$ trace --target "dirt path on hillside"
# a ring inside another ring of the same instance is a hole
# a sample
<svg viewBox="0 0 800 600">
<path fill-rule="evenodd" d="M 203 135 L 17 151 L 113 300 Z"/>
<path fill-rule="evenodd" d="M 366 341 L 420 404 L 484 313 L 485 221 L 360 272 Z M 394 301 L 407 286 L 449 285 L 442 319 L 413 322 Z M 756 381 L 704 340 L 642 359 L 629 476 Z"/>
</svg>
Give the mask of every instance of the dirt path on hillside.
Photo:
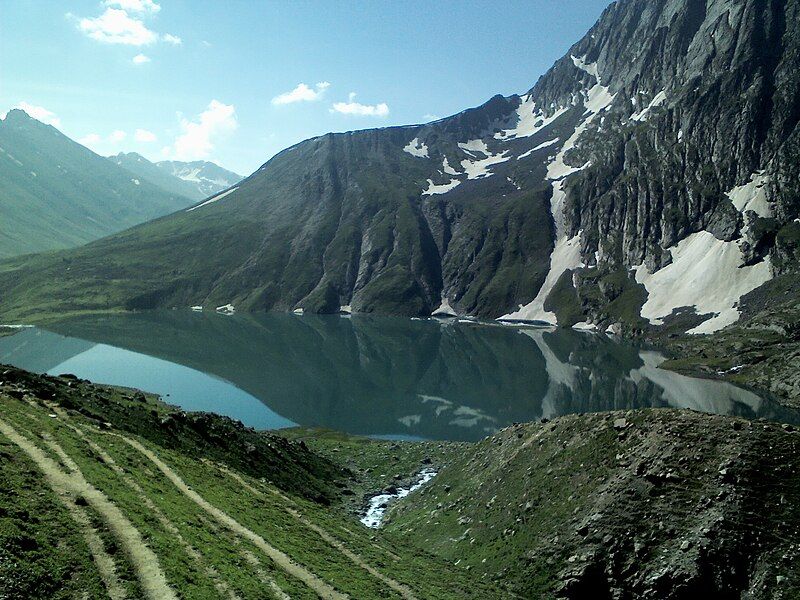
<svg viewBox="0 0 800 600">
<path fill-rule="evenodd" d="M 269 586 L 276 595 L 279 600 L 291 600 L 290 596 L 283 591 L 269 574 L 264 570 L 258 557 L 249 550 L 240 547 L 239 549 L 240 553 L 246 561 L 254 570 L 257 576 L 262 583 Z"/>
<path fill-rule="evenodd" d="M 310 521 L 295 508 L 284 506 L 285 511 L 304 525 L 318 534 L 323 540 L 336 549 L 352 562 L 397 592 L 407 600 L 416 600 L 410 588 L 381 573 L 364 561 L 362 557 L 348 549 L 343 542 L 339 540 L 323 528 Z M 264 493 L 247 482 L 243 477 L 224 466 L 215 463 L 216 468 L 232 478 L 249 491 L 257 496 L 264 497 Z M 269 489 L 271 493 L 279 497 L 287 503 L 296 506 L 293 500 L 275 489 Z"/>
<path fill-rule="evenodd" d="M 72 498 L 64 496 L 58 496 L 82 531 L 101 578 L 111 600 L 123 600 L 127 598 L 127 593 L 116 574 L 116 564 L 111 556 L 107 552 L 101 538 L 96 530 L 92 525 L 87 511 L 75 504 Z"/>
<path fill-rule="evenodd" d="M 206 562 L 199 551 L 190 544 L 166 515 L 146 494 L 139 484 L 100 446 L 87 435 L 82 429 L 65 421 L 70 418 L 62 408 L 54 406 L 49 407 L 62 418 L 62 423 L 68 427 L 98 455 L 104 463 L 116 473 L 125 484 L 135 492 L 139 499 L 156 518 L 164 529 L 170 533 L 179 543 L 190 558 L 196 563 L 197 567 L 207 575 L 220 595 L 231 600 L 240 600 L 240 598 L 221 577 L 217 570 Z"/>
<path fill-rule="evenodd" d="M 330 600 L 345 600 L 349 598 L 346 594 L 339 592 L 329 584 L 296 562 L 287 555 L 269 544 L 264 538 L 239 523 L 227 514 L 209 503 L 204 498 L 194 491 L 167 465 L 163 462 L 151 451 L 138 442 L 120 434 L 111 434 L 117 436 L 136 449 L 150 460 L 183 494 L 194 502 L 220 523 L 251 542 L 268 556 L 273 562 L 290 575 L 302 581 L 323 599 Z"/>
<path fill-rule="evenodd" d="M 99 490 L 88 483 L 80 471 L 70 473 L 66 473 L 35 444 L 22 435 L 4 420 L 0 419 L 0 432 L 24 451 L 36 464 L 43 473 L 51 488 L 58 494 L 73 498 L 82 497 L 100 516 L 108 526 L 127 554 L 145 596 L 152 600 L 177 600 L 177 596 L 169 586 L 156 556 L 144 542 L 139 532 L 113 503 Z M 64 451 L 59 447 L 59 456 Z"/>
</svg>

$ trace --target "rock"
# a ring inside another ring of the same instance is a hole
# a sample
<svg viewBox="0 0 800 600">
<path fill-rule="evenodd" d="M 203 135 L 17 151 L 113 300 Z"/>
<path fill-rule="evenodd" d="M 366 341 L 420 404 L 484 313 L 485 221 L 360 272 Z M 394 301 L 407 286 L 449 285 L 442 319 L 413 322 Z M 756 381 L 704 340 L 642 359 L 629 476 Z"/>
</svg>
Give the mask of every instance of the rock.
<svg viewBox="0 0 800 600">
<path fill-rule="evenodd" d="M 625 429 L 628 425 L 628 421 L 624 418 L 616 418 L 613 422 L 613 427 L 618 430 L 620 430 Z"/>
</svg>

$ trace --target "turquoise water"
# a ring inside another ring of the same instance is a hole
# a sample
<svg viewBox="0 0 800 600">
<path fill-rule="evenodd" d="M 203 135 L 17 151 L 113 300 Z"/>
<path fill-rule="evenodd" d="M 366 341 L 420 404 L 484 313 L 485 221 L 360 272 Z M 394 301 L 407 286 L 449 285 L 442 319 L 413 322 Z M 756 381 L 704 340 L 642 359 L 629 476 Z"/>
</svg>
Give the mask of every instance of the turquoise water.
<svg viewBox="0 0 800 600">
<path fill-rule="evenodd" d="M 658 369 L 659 354 L 607 336 L 582 332 L 356 315 L 351 317 L 283 314 L 228 316 L 180 311 L 75 318 L 43 329 L 31 328 L 0 340 L 0 362 L 51 374 L 69 373 L 99 382 L 129 386 L 160 394 L 166 401 L 186 409 L 223 413 L 256 428 L 271 429 L 297 425 L 326 427 L 352 433 L 394 439 L 438 439 L 475 440 L 512 423 L 581 412 L 648 407 L 681 407 L 710 412 L 797 422 L 797 415 L 750 391 L 720 382 L 691 378 Z"/>
</svg>

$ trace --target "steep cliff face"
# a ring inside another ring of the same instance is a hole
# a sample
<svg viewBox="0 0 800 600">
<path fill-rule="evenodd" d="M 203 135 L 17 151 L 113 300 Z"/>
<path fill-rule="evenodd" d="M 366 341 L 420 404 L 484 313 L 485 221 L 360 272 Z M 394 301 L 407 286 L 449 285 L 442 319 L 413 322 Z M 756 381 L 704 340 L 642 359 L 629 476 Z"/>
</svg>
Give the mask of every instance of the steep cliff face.
<svg viewBox="0 0 800 600">
<path fill-rule="evenodd" d="M 494 318 L 543 320 L 568 326 L 581 322 L 612 331 L 641 332 L 664 326 L 701 333 L 714 331 L 739 319 L 739 298 L 776 276 L 795 277 L 800 235 L 800 179 L 796 167 L 800 158 L 800 76 L 794 66 L 800 56 L 799 3 L 794 0 L 622 0 L 609 6 L 597 24 L 523 96 L 495 97 L 482 106 L 429 124 L 320 136 L 283 151 L 244 181 L 188 210 L 57 257 L 28 259 L 2 269 L 0 311 L 17 316 L 46 308 L 147 308 L 201 304 L 212 308 L 230 303 L 240 310 L 293 309 L 330 313 L 346 305 L 357 311 L 414 315 L 440 311 Z M 55 300 L 47 290 L 55 278 L 66 290 Z"/>
<path fill-rule="evenodd" d="M 738 298 L 776 275 L 790 272 L 798 267 L 792 242 L 798 214 L 797 159 L 798 121 L 800 117 L 800 80 L 796 67 L 800 38 L 797 2 L 628 2 L 615 5 L 574 51 L 596 59 L 616 98 L 601 128 L 585 134 L 575 157 L 592 163 L 568 183 L 567 217 L 569 234 L 581 234 L 582 254 L 586 262 L 602 271 L 636 268 L 636 280 L 645 286 L 649 295 L 641 315 L 657 325 L 674 310 L 686 305 L 714 317 L 696 329 L 697 333 L 713 331 L 736 320 Z M 607 316 L 600 301 L 593 315 L 597 320 Z"/>
</svg>

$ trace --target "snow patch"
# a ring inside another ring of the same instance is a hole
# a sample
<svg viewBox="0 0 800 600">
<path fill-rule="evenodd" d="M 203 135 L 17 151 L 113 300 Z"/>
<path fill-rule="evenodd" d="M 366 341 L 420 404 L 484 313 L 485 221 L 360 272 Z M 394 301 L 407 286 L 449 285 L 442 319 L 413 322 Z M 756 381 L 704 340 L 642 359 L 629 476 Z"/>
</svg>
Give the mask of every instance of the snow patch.
<svg viewBox="0 0 800 600">
<path fill-rule="evenodd" d="M 415 157 L 428 158 L 428 149 L 427 145 L 421 142 L 416 137 L 408 143 L 403 149 L 403 151 Z"/>
<path fill-rule="evenodd" d="M 427 195 L 443 194 L 448 192 L 458 186 L 461 182 L 457 179 L 451 179 L 451 181 L 445 184 L 434 184 L 432 180 L 428 178 L 428 187 L 422 192 L 422 196 Z"/>
<path fill-rule="evenodd" d="M 752 174 L 749 182 L 743 185 L 734 187 L 730 191 L 726 193 L 738 211 L 744 214 L 748 211 L 754 211 L 758 216 L 767 218 L 773 216 L 773 212 L 772 207 L 767 198 L 766 193 L 766 185 L 770 178 L 762 172 Z"/>
<path fill-rule="evenodd" d="M 484 140 L 479 139 L 475 139 L 469 141 L 465 143 L 458 143 L 458 147 L 464 151 L 468 154 L 474 157 L 473 152 L 478 152 L 482 153 L 487 156 L 492 155 L 488 148 Z"/>
<path fill-rule="evenodd" d="M 225 305 L 219 306 L 215 309 L 217 313 L 228 315 L 233 315 L 235 312 L 235 306 L 229 303 Z"/>
<path fill-rule="evenodd" d="M 609 107 L 615 96 L 609 92 L 608 88 L 601 85 L 601 80 L 596 63 L 586 63 L 584 59 L 572 56 L 572 60 L 576 67 L 594 76 L 597 82 L 587 93 L 583 103 L 586 108 L 584 120 L 578 125 L 573 133 L 565 142 L 551 162 L 547 166 L 547 178 L 552 181 L 551 211 L 556 229 L 555 244 L 550 259 L 550 268 L 544 283 L 535 298 L 527 305 L 520 305 L 517 311 L 501 316 L 499 320 L 539 320 L 555 324 L 557 320 L 555 314 L 544 309 L 544 302 L 561 276 L 566 270 L 580 268 L 585 266 L 581 259 L 580 232 L 571 238 L 567 238 L 566 226 L 563 212 L 566 194 L 563 188 L 564 178 L 589 166 L 589 161 L 580 167 L 572 167 L 564 162 L 567 152 L 574 147 L 577 141 L 597 115 Z"/>
<path fill-rule="evenodd" d="M 555 139 L 544 142 L 518 156 L 517 159 L 518 160 L 525 158 L 535 152 L 539 150 L 550 146 L 558 142 L 560 138 L 555 138 Z"/>
<path fill-rule="evenodd" d="M 185 212 L 190 212 L 220 200 L 238 189 L 238 186 L 237 186 L 218 194 L 208 199 L 202 203 L 189 209 Z"/>
<path fill-rule="evenodd" d="M 656 107 L 662 104 L 667 98 L 665 90 L 660 91 L 646 107 L 637 113 L 636 113 L 631 116 L 631 120 L 639 122 L 647 121 L 646 120 L 651 109 Z"/>
<path fill-rule="evenodd" d="M 432 312 L 432 316 L 451 316 L 455 317 L 457 314 L 454 309 L 450 306 L 448 298 L 443 296 L 440 306 Z"/>
<path fill-rule="evenodd" d="M 551 116 L 546 116 L 542 109 L 538 108 L 534 100 L 529 95 L 520 105 L 516 111 L 517 122 L 513 128 L 497 132 L 494 136 L 495 139 L 509 140 L 519 138 L 532 136 L 551 124 L 563 114 L 569 110 L 569 107 L 564 107 L 557 109 Z"/>
<path fill-rule="evenodd" d="M 203 311 L 203 307 L 200 305 L 194 305 L 196 306 L 191 306 L 190 309 L 195 312 L 201 312 Z"/>
<path fill-rule="evenodd" d="M 461 161 L 461 167 L 467 175 L 468 179 L 476 179 L 488 177 L 492 175 L 488 167 L 507 161 L 512 157 L 507 156 L 508 151 L 504 151 L 499 154 L 493 154 L 483 140 L 476 139 L 463 143 L 459 143 L 457 146 L 475 160 L 466 159 Z M 476 153 L 482 153 L 486 158 L 478 159 Z"/>
<path fill-rule="evenodd" d="M 442 167 L 443 171 L 446 174 L 453 175 L 457 175 L 460 173 L 450 166 L 447 158 L 446 155 L 443 159 L 443 163 Z"/>
<path fill-rule="evenodd" d="M 708 232 L 702 231 L 690 235 L 671 248 L 672 263 L 651 274 L 644 264 L 635 268 L 637 282 L 644 285 L 648 293 L 648 298 L 641 310 L 641 316 L 654 324 L 663 324 L 663 320 L 675 309 L 683 307 L 694 307 L 698 314 L 717 313 L 714 317 L 687 332 L 695 334 L 711 333 L 739 320 L 739 311 L 736 306 L 741 296 L 767 282 L 772 277 L 769 257 L 754 266 L 743 266 L 743 255 L 738 243 L 719 240 Z"/>
</svg>

